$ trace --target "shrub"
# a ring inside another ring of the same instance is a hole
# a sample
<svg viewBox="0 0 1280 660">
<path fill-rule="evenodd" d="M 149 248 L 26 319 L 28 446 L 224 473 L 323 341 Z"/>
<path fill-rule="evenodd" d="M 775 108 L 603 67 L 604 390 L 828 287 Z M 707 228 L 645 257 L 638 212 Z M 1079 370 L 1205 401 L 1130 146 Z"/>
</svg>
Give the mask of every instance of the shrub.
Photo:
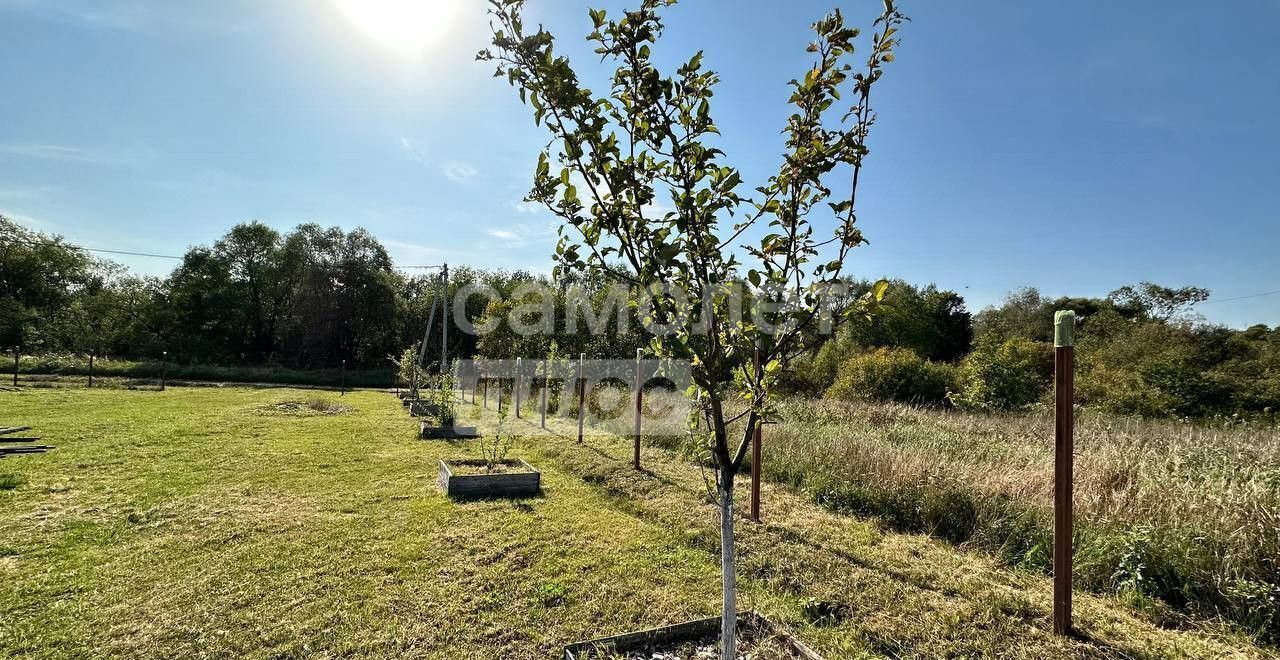
<svg viewBox="0 0 1280 660">
<path fill-rule="evenodd" d="M 989 342 L 981 345 L 962 361 L 958 374 L 959 390 L 950 395 L 949 400 L 959 407 L 980 410 L 1012 410 L 1023 409 L 1040 400 L 1049 386 L 1053 367 L 1053 350 L 1050 344 L 1015 337 L 999 343 Z"/>
<path fill-rule="evenodd" d="M 883 348 L 875 351 L 854 356 L 841 365 L 834 384 L 827 390 L 826 397 L 849 400 L 854 399 L 932 404 L 943 404 L 955 381 L 955 370 L 951 365 L 926 361 L 909 349 Z"/>
</svg>

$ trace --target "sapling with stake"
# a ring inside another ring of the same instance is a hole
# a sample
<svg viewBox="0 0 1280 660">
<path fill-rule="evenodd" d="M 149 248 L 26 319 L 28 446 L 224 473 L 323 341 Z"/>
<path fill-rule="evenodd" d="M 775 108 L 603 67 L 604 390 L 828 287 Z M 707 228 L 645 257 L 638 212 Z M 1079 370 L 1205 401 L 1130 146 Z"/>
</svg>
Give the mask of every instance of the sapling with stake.
<svg viewBox="0 0 1280 660">
<path fill-rule="evenodd" d="M 499 413 L 498 420 L 494 433 L 491 437 L 481 438 L 479 444 L 482 457 L 487 473 L 492 473 L 496 467 L 504 464 L 513 443 L 514 436 L 507 431 L 506 425 L 508 412 L 504 410 Z"/>
<path fill-rule="evenodd" d="M 908 19 L 888 0 L 876 22 L 867 56 L 857 70 L 849 62 L 858 34 L 836 10 L 814 23 L 813 66 L 791 84 L 791 113 L 783 130 L 785 152 L 773 175 L 749 199 L 739 194 L 743 178 L 714 144 L 719 133 L 709 106 L 719 75 L 705 68 L 701 51 L 669 75 L 660 72 L 650 56 L 664 29 L 661 11 L 676 0 L 641 0 L 640 7 L 613 19 L 603 10 L 589 10 L 594 29 L 588 36 L 602 59 L 617 64 L 605 95 L 586 89 L 566 57 L 555 54 L 553 35 L 540 26 L 529 29 L 523 20 L 524 0 L 491 0 L 492 48 L 480 51 L 476 59 L 496 64 L 495 76 L 507 79 L 552 138 L 538 157 L 529 201 L 541 204 L 561 220 L 555 272 L 584 272 L 630 286 L 651 298 L 642 320 L 675 329 L 658 333 L 647 352 L 659 359 L 688 360 L 701 421 L 696 438 L 716 469 L 715 493 L 720 509 L 722 562 L 722 658 L 736 658 L 736 581 L 733 509 L 734 479 L 742 466 L 755 429 L 770 414 L 769 391 L 783 364 L 828 338 L 844 317 L 872 313 L 888 285 L 880 281 L 865 298 L 851 302 L 841 292 L 846 256 L 865 241 L 855 222 L 858 184 L 869 130 L 876 118 L 869 99 L 885 63 L 893 61 L 898 29 Z M 731 311 L 744 295 L 754 303 L 749 319 Z M 748 403 L 741 413 L 729 414 L 723 404 L 736 396 Z M 848 196 L 833 197 L 837 176 L 848 182 Z M 762 370 L 751 369 L 753 349 L 760 345 Z M 819 217 L 832 227 L 826 238 L 817 237 Z M 741 421 L 741 437 L 731 441 L 728 429 Z"/>
<path fill-rule="evenodd" d="M 437 412 L 437 416 L 441 427 L 452 427 L 455 423 L 457 418 L 455 392 L 458 380 L 458 364 L 455 359 L 450 368 L 444 370 L 436 379 L 435 386 L 431 392 L 432 402 Z"/>
</svg>

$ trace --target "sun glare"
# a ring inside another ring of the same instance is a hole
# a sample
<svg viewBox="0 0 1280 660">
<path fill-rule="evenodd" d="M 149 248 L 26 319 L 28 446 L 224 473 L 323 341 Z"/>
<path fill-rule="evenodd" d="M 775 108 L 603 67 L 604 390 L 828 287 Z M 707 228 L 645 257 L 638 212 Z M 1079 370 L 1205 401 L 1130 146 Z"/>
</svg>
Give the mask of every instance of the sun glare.
<svg viewBox="0 0 1280 660">
<path fill-rule="evenodd" d="M 337 0 L 339 6 L 349 19 L 372 38 L 388 47 L 408 55 L 419 55 L 442 30 L 451 12 L 452 2 L 448 0 Z"/>
</svg>

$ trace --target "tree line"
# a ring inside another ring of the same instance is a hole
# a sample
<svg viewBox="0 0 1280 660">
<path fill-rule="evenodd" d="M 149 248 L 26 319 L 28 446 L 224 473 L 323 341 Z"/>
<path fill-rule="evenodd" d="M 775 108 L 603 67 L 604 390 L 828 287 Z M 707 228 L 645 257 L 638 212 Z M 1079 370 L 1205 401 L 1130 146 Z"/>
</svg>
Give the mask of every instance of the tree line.
<svg viewBox="0 0 1280 660">
<path fill-rule="evenodd" d="M 351 368 L 392 368 L 389 360 L 411 346 L 422 347 L 433 305 L 440 303 L 440 281 L 437 272 L 406 274 L 396 269 L 384 246 L 367 231 L 303 224 L 283 233 L 257 222 L 238 224 L 212 245 L 191 247 L 168 277 L 139 276 L 53 236 L 29 230 L 0 216 L 0 347 L 21 346 L 26 353 L 71 353 L 134 360 L 168 359 L 185 364 L 334 369 L 345 359 Z M 992 409 L 1020 409 L 1042 402 L 1050 391 L 1052 315 L 1058 309 L 1075 309 L 1079 319 L 1077 390 L 1084 404 L 1126 414 L 1197 417 L 1218 414 L 1273 414 L 1280 409 L 1280 328 L 1258 325 L 1239 331 L 1204 322 L 1192 313 L 1193 305 L 1208 299 L 1208 291 L 1194 287 L 1170 288 L 1148 283 L 1120 288 L 1105 297 L 1048 298 L 1033 288 L 1016 291 L 1000 304 L 973 314 L 957 292 L 893 280 L 884 293 L 884 303 L 874 316 L 854 318 L 820 349 L 785 365 L 782 386 L 793 393 Z M 438 313 L 426 339 L 426 362 L 439 362 L 441 321 L 450 323 L 449 358 L 588 355 L 594 358 L 628 358 L 653 339 L 634 323 L 634 300 L 625 301 L 628 315 L 599 314 L 608 282 L 582 275 L 556 279 L 523 271 L 485 270 L 465 267 L 451 268 L 447 291 L 452 304 L 467 289 L 484 289 L 495 295 L 471 295 L 461 302 L 467 320 L 493 329 L 480 336 L 463 331 L 451 313 Z M 549 332 L 519 333 L 510 326 L 529 284 L 553 293 L 547 305 L 556 321 Z M 605 328 L 592 333 L 569 291 L 584 292 Z M 855 281 L 848 298 L 855 301 L 874 284 Z"/>
<path fill-rule="evenodd" d="M 1049 403 L 1053 364 L 1052 321 L 1055 310 L 1074 309 L 1078 318 L 1076 391 L 1079 403 L 1111 412 L 1153 417 L 1264 416 L 1273 420 L 1280 409 L 1280 328 L 1259 324 L 1240 331 L 1207 322 L 1193 311 L 1196 304 L 1209 300 L 1209 290 L 1197 287 L 1169 287 L 1147 282 L 1120 288 L 1103 297 L 1046 297 L 1033 287 L 1017 290 L 1000 303 L 971 316 L 956 294 L 895 281 L 886 297 L 891 303 L 878 317 L 854 323 L 793 371 L 793 389 L 837 398 L 886 400 L 952 406 L 982 410 L 1017 410 Z"/>
</svg>

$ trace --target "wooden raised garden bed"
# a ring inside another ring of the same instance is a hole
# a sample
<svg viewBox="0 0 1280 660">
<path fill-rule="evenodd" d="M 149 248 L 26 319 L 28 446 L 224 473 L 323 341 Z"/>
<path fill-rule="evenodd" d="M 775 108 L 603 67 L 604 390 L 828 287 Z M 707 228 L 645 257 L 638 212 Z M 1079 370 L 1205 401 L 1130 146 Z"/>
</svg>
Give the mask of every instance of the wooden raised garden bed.
<svg viewBox="0 0 1280 660">
<path fill-rule="evenodd" d="M 536 495 L 540 492 L 540 473 L 524 461 L 517 459 L 508 459 L 501 462 L 501 470 L 485 474 L 483 461 L 471 459 L 449 461 L 439 460 L 439 486 L 448 497 L 462 499 L 501 497 L 524 497 Z"/>
<path fill-rule="evenodd" d="M 409 411 L 412 416 L 433 416 L 439 413 L 439 407 L 435 404 L 431 402 L 423 400 L 415 400 L 409 404 Z"/>
<path fill-rule="evenodd" d="M 473 426 L 434 426 L 424 421 L 420 425 L 420 437 L 427 439 L 466 439 L 479 437 L 478 428 Z"/>
<path fill-rule="evenodd" d="M 613 657 L 613 654 L 644 651 L 647 658 L 649 652 L 662 653 L 680 644 L 699 641 L 705 638 L 715 639 L 719 636 L 721 617 L 712 617 L 641 631 L 575 643 L 564 648 L 563 660 L 583 660 Z M 775 644 L 797 660 L 823 660 L 821 656 L 761 615 L 755 612 L 747 612 L 738 614 L 738 628 L 740 637 L 745 633 L 755 635 L 757 642 Z"/>
</svg>

